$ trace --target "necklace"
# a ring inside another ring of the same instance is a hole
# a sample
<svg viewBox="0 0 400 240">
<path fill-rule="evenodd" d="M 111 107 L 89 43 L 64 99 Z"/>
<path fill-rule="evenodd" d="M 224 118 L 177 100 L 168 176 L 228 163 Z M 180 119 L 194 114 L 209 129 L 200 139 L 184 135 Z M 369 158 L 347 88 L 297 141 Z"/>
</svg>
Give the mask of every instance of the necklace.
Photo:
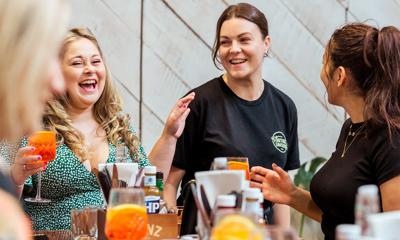
<svg viewBox="0 0 400 240">
<path fill-rule="evenodd" d="M 349 149 L 352 144 L 358 136 L 359 134 L 365 126 L 365 122 L 362 126 L 353 132 L 352 131 L 353 124 L 350 125 L 349 133 L 347 134 L 344 145 L 342 155 L 341 153 L 341 158 L 343 158 L 345 154 Z M 354 137 L 353 138 L 349 144 L 347 146 L 348 137 L 350 136 Z"/>
</svg>

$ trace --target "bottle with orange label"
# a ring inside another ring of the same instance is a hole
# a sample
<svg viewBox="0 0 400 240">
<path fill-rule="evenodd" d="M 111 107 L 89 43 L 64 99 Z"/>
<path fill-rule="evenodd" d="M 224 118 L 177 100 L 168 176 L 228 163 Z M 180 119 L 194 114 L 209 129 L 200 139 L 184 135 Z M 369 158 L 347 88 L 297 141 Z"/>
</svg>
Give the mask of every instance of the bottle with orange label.
<svg viewBox="0 0 400 240">
<path fill-rule="evenodd" d="M 160 209 L 160 192 L 156 185 L 156 167 L 154 166 L 146 166 L 144 169 L 144 183 L 145 201 L 148 215 L 149 214 L 155 214 L 159 213 Z"/>
</svg>

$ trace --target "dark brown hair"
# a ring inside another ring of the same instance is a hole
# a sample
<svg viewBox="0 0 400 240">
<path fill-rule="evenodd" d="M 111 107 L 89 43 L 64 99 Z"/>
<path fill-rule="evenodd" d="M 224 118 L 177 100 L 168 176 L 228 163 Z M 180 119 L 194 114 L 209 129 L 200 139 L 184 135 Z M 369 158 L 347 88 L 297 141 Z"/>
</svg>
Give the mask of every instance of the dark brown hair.
<svg viewBox="0 0 400 240">
<path fill-rule="evenodd" d="M 365 98 L 365 103 L 364 118 L 368 124 L 388 127 L 389 137 L 391 138 L 393 130 L 400 130 L 400 32 L 396 27 L 390 26 L 385 27 L 380 30 L 374 27 L 361 23 L 353 23 L 336 30 L 329 41 L 326 50 L 326 59 L 330 61 L 329 76 L 332 76 L 333 72 L 337 67 L 342 66 L 349 71 L 354 80 L 354 90 L 359 94 Z"/>
<path fill-rule="evenodd" d="M 258 9 L 252 5 L 247 3 L 241 3 L 229 6 L 228 8 L 224 10 L 224 11 L 219 18 L 217 22 L 216 30 L 215 39 L 212 51 L 212 56 L 214 64 L 220 70 L 220 61 L 217 56 L 219 47 L 220 47 L 220 42 L 219 37 L 221 29 L 222 24 L 227 20 L 234 18 L 242 18 L 247 20 L 257 25 L 261 32 L 263 38 L 269 35 L 268 30 L 268 22 L 264 14 Z"/>
</svg>

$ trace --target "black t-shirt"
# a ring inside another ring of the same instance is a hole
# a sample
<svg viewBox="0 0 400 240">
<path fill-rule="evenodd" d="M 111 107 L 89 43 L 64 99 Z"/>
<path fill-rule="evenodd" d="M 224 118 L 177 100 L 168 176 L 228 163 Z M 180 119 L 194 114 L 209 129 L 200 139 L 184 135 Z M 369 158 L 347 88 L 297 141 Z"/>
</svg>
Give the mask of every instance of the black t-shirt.
<svg viewBox="0 0 400 240">
<path fill-rule="evenodd" d="M 371 128 L 363 126 L 363 123 L 353 124 L 352 130 L 361 128 L 360 135 L 355 138 L 350 135 L 347 140 L 346 150 L 342 158 L 345 141 L 350 129 L 351 122 L 349 118 L 343 125 L 335 150 L 329 160 L 316 174 L 312 180 L 310 188 L 311 194 L 314 201 L 323 212 L 321 227 L 325 235 L 325 239 L 335 239 L 334 235 L 336 226 L 339 224 L 355 222 L 354 211 L 355 197 L 358 187 L 367 184 L 374 184 L 378 186 L 392 178 L 400 175 L 400 134 L 395 131 L 391 143 L 386 128 L 380 127 Z"/>
<path fill-rule="evenodd" d="M 184 132 L 178 140 L 173 165 L 186 171 L 182 181 L 182 186 L 194 177 L 195 172 L 209 170 L 214 157 L 239 156 L 248 157 L 250 166 L 260 166 L 270 168 L 273 162 L 287 170 L 299 168 L 299 158 L 297 124 L 297 113 L 295 105 L 291 99 L 268 82 L 264 81 L 264 90 L 260 98 L 254 101 L 247 101 L 240 98 L 227 86 L 222 77 L 218 77 L 193 90 L 196 94 L 194 101 L 189 105 L 191 112 L 187 118 Z"/>
<path fill-rule="evenodd" d="M 13 195 L 14 196 L 16 196 L 16 190 L 14 186 L 11 181 L 11 179 L 7 176 L 6 176 L 0 172 L 0 190 L 3 190 Z"/>
</svg>

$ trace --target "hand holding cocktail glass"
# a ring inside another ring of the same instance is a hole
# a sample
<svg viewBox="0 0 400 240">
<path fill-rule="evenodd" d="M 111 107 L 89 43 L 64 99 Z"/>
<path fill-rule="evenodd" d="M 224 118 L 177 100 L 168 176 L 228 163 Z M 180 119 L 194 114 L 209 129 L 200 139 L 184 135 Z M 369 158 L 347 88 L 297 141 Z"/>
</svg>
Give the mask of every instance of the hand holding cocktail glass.
<svg viewBox="0 0 400 240">
<path fill-rule="evenodd" d="M 50 200 L 45 199 L 41 198 L 41 175 L 42 171 L 46 168 L 48 162 L 54 160 L 56 155 L 56 133 L 51 131 L 39 131 L 36 132 L 28 138 L 28 146 L 21 148 L 17 151 L 16 158 L 11 170 L 12 177 L 14 181 L 17 185 L 21 185 L 25 182 L 26 178 L 34 174 L 38 173 L 38 179 L 37 194 L 35 198 L 28 198 L 24 200 L 31 202 L 50 202 Z"/>
</svg>

